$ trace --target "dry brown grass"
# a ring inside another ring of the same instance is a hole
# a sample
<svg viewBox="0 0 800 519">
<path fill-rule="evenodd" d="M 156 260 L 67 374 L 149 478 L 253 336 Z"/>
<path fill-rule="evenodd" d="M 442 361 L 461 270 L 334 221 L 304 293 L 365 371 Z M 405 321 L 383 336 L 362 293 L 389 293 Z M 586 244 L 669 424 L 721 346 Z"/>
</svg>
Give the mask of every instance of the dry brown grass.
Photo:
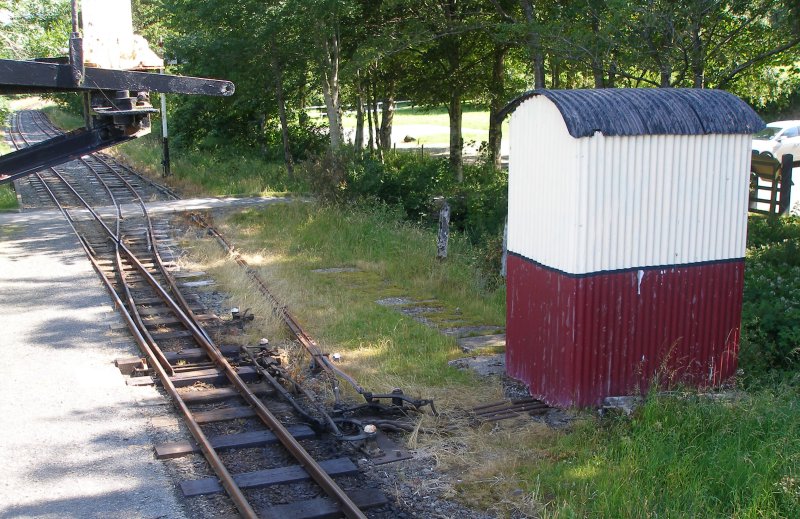
<svg viewBox="0 0 800 519">
<path fill-rule="evenodd" d="M 192 271 L 203 271 L 210 275 L 216 282 L 216 288 L 230 295 L 233 303 L 243 312 L 247 309 L 256 317 L 251 325 L 245 328 L 246 333 L 243 339 L 250 344 L 257 344 L 262 337 L 268 338 L 272 341 L 279 341 L 286 338 L 286 331 L 282 321 L 274 314 L 272 306 L 260 295 L 245 272 L 232 257 L 224 253 L 217 243 L 211 239 L 196 239 L 189 235 L 181 241 L 191 249 L 191 254 L 182 258 L 180 262 L 181 268 Z"/>
<path fill-rule="evenodd" d="M 561 433 L 544 424 L 524 417 L 492 423 L 477 423 L 455 407 L 437 418 L 425 417 L 419 425 L 426 433 L 408 435 L 409 446 L 416 449 L 419 455 L 432 457 L 440 469 L 450 475 L 444 494 L 477 509 L 490 511 L 502 517 L 540 517 L 544 511 L 538 495 L 524 490 L 525 486 L 519 477 L 518 470 L 522 463 L 529 464 L 534 460 L 548 456 L 546 448 Z"/>
</svg>

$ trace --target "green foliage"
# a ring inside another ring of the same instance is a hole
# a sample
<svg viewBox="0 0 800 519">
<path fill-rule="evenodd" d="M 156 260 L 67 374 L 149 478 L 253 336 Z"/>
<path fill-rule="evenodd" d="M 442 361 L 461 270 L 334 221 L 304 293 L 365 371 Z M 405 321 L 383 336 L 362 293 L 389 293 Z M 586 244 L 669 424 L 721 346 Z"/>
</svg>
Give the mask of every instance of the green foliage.
<svg viewBox="0 0 800 519">
<path fill-rule="evenodd" d="M 507 174 L 488 165 L 473 165 L 464 167 L 465 179 L 463 183 L 455 182 L 450 165 L 446 158 L 401 151 L 387 152 L 383 164 L 373 156 L 362 156 L 351 148 L 345 147 L 335 151 L 328 151 L 301 164 L 298 169 L 314 193 L 327 202 L 350 203 L 361 200 L 375 200 L 401 208 L 410 221 L 423 221 L 439 218 L 434 198 L 443 197 L 451 204 L 451 224 L 458 230 L 465 231 L 474 238 L 495 234 L 502 228 L 507 208 Z"/>
<path fill-rule="evenodd" d="M 16 196 L 15 192 L 11 186 L 7 185 L 2 185 L 0 188 L 0 211 L 4 211 L 17 209 L 18 207 Z"/>
<path fill-rule="evenodd" d="M 0 95 L 0 126 L 4 127 L 10 114 L 10 110 L 9 106 L 8 99 Z"/>
<path fill-rule="evenodd" d="M 451 205 L 451 229 L 462 232 L 480 250 L 473 259 L 483 272 L 487 285 L 498 285 L 503 280 L 497 277 L 501 267 L 503 225 L 507 211 L 507 173 L 488 165 L 468 165 L 464 167 L 464 183 L 456 183 L 448 159 L 411 152 L 387 152 L 383 163 L 371 156 L 362 156 L 352 149 L 346 147 L 313 157 L 298 166 L 298 174 L 318 197 L 324 201 L 346 205 L 356 202 L 374 201 L 400 208 L 407 219 L 413 222 L 438 222 L 438 208 L 436 198 L 443 197 Z"/>
<path fill-rule="evenodd" d="M 66 0 L 1 0 L 0 5 L 0 38 L 0 58 L 20 60 L 41 57 L 64 55 L 63 50 L 66 46 L 71 28 L 70 9 L 70 2 Z"/>
<path fill-rule="evenodd" d="M 610 417 L 598 423 L 592 420 L 581 424 L 571 433 L 563 436 L 547 448 L 548 455 L 537 462 L 524 462 L 519 472 L 529 490 L 545 503 L 545 516 L 638 518 L 647 517 L 704 517 L 779 518 L 800 516 L 800 413 L 797 388 L 783 387 L 774 392 L 762 391 L 727 402 L 689 394 L 663 397 L 650 396 L 632 418 Z"/>
<path fill-rule="evenodd" d="M 15 192 L 11 185 L 8 184 L 0 186 L 0 211 L 16 209 L 18 206 Z M 3 131 L 7 115 L 4 115 L 4 109 L 7 106 L 4 99 L 0 96 L 0 156 L 11 151 L 10 147 L 5 140 L 5 135 Z"/>
<path fill-rule="evenodd" d="M 62 98 L 53 99 L 56 103 L 56 105 L 45 106 L 42 110 L 47 116 L 53 124 L 64 131 L 69 131 L 80 127 L 84 125 L 82 113 L 82 106 L 76 106 L 73 98 L 80 100 L 79 96 L 72 94 L 64 94 Z M 67 100 L 64 102 L 60 101 Z"/>
<path fill-rule="evenodd" d="M 749 223 L 742 322 L 742 334 L 740 354 L 740 364 L 749 382 L 755 383 L 795 376 L 800 370 L 800 219 L 796 217 L 772 218 L 752 216 Z"/>
</svg>

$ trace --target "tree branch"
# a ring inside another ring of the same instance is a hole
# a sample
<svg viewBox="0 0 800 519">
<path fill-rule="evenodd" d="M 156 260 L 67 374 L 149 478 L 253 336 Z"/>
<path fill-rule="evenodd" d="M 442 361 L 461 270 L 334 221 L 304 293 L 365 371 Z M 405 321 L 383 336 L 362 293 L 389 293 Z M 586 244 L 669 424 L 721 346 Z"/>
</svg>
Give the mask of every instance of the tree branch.
<svg viewBox="0 0 800 519">
<path fill-rule="evenodd" d="M 740 73 L 750 67 L 770 57 L 788 50 L 800 44 L 800 37 L 796 37 L 795 39 L 779 47 L 770 50 L 756 56 L 734 68 L 717 83 L 717 88 L 724 88 Z"/>
</svg>

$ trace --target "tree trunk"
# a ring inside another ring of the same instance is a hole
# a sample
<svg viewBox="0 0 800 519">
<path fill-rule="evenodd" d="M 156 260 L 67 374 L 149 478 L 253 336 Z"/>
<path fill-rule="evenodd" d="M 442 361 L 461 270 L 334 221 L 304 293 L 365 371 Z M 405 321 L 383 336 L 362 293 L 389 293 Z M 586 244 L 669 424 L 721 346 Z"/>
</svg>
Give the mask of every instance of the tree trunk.
<svg viewBox="0 0 800 519">
<path fill-rule="evenodd" d="M 540 42 L 540 35 L 538 30 L 535 26 L 536 22 L 536 18 L 533 4 L 533 0 L 519 0 L 523 10 L 528 27 L 528 45 L 531 55 L 534 79 L 534 88 L 545 88 L 545 79 L 544 56 Z"/>
<path fill-rule="evenodd" d="M 557 89 L 561 88 L 561 83 L 560 79 L 561 69 L 560 63 L 558 61 L 554 61 L 552 56 L 550 60 L 551 70 L 551 89 Z"/>
<path fill-rule="evenodd" d="M 463 148 L 462 125 L 462 114 L 461 95 L 457 92 L 452 92 L 448 110 L 450 127 L 450 153 L 449 157 L 450 163 L 457 181 L 459 183 L 463 182 Z"/>
<path fill-rule="evenodd" d="M 660 67 L 659 66 L 660 72 L 660 88 L 668 88 L 672 86 L 671 80 L 672 72 L 670 66 L 666 63 L 662 63 Z"/>
<path fill-rule="evenodd" d="M 368 82 L 366 85 L 366 106 L 368 125 L 369 134 L 368 145 L 370 152 L 374 152 L 375 139 L 373 119 L 373 113 L 372 109 L 373 103 L 370 93 Z"/>
<path fill-rule="evenodd" d="M 371 83 L 372 103 L 373 101 L 372 109 L 375 128 L 375 148 L 378 158 L 382 164 L 383 161 L 383 150 L 381 146 L 380 137 L 380 130 L 378 124 L 379 119 L 378 116 L 378 106 L 375 81 L 373 80 Z"/>
<path fill-rule="evenodd" d="M 596 47 L 592 49 L 591 66 L 595 88 L 605 88 L 605 83 L 602 59 L 599 55 L 598 49 Z M 599 21 L 597 16 L 592 16 L 591 21 L 592 33 L 593 33 L 595 43 L 600 37 L 600 30 Z"/>
<path fill-rule="evenodd" d="M 609 65 L 608 80 L 606 84 L 608 88 L 616 88 L 617 64 L 613 56 L 611 62 Z"/>
<path fill-rule="evenodd" d="M 391 82 L 388 86 L 387 96 L 383 100 L 381 122 L 379 136 L 380 134 L 380 144 L 383 149 L 387 150 L 391 149 L 391 140 L 393 121 L 393 117 L 395 109 L 394 86 Z"/>
<path fill-rule="evenodd" d="M 487 145 L 490 163 L 496 168 L 500 168 L 501 164 L 502 120 L 498 115 L 500 111 L 504 106 L 505 78 L 505 58 L 509 48 L 503 46 L 499 46 L 494 49 L 492 75 L 490 87 L 490 121 L 488 139 Z"/>
<path fill-rule="evenodd" d="M 355 102 L 356 106 L 356 127 L 354 139 L 354 148 L 359 153 L 363 152 L 364 142 L 364 98 L 361 80 L 359 77 L 356 86 L 356 98 Z"/>
<path fill-rule="evenodd" d="M 363 98 L 359 94 L 356 99 L 356 127 L 354 139 L 354 146 L 357 151 L 363 150 L 364 144 L 364 121 Z"/>
<path fill-rule="evenodd" d="M 692 28 L 692 42 L 691 65 L 693 76 L 693 88 L 704 88 L 704 52 L 702 39 L 700 35 L 700 28 L 699 24 L 694 24 Z"/>
<path fill-rule="evenodd" d="M 338 39 L 335 35 L 331 38 L 325 40 L 324 46 L 325 50 L 322 83 L 323 91 L 329 123 L 330 133 L 330 142 L 331 148 L 336 149 L 342 146 L 343 142 L 343 132 L 341 116 L 339 76 L 339 44 Z"/>
<path fill-rule="evenodd" d="M 594 80 L 594 88 L 599 89 L 605 87 L 605 82 L 603 74 L 602 65 L 596 61 L 598 60 L 593 59 L 592 67 L 592 71 Z"/>
</svg>

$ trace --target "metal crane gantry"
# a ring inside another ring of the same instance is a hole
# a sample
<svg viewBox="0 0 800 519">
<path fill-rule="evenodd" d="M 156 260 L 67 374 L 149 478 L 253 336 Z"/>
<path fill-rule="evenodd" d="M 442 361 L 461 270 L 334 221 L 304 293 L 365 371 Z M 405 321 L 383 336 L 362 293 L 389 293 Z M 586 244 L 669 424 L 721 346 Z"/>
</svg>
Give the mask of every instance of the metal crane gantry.
<svg viewBox="0 0 800 519">
<path fill-rule="evenodd" d="M 216 96 L 231 96 L 236 88 L 231 81 L 170 75 L 153 71 L 163 70 L 163 61 L 152 52 L 144 39 L 134 34 L 132 29 L 130 0 L 82 0 L 83 35 L 80 31 L 78 1 L 72 0 L 72 32 L 69 39 L 69 55 L 61 58 L 43 58 L 25 61 L 0 59 L 0 95 L 76 92 L 84 94 L 87 126 L 0 157 L 0 185 L 47 167 L 51 167 L 90 153 L 145 135 L 150 132 L 150 114 L 160 112 L 149 103 L 150 92 Z"/>
</svg>

